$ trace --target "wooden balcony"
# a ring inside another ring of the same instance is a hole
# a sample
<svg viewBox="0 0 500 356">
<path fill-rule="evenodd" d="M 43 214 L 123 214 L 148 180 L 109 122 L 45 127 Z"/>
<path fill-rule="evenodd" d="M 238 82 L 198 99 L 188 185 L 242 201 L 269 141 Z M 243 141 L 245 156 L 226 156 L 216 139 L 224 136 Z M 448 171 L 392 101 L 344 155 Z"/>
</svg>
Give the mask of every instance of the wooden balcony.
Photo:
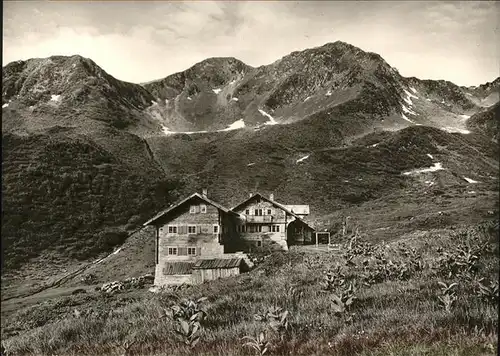
<svg viewBox="0 0 500 356">
<path fill-rule="evenodd" d="M 246 222 L 251 223 L 272 223 L 274 220 L 272 215 L 264 215 L 260 216 L 254 215 L 246 215 Z"/>
</svg>

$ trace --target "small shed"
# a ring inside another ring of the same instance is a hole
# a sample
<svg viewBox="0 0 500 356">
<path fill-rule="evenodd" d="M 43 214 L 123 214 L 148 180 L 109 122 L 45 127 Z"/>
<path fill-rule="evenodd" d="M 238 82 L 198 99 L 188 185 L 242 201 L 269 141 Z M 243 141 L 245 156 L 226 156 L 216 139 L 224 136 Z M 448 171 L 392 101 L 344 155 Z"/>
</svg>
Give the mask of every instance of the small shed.
<svg viewBox="0 0 500 356">
<path fill-rule="evenodd" d="M 213 259 L 202 259 L 197 261 L 192 268 L 192 275 L 193 283 L 196 284 L 202 283 L 206 281 L 238 275 L 242 272 L 246 272 L 249 268 L 242 258 L 233 258 L 229 259 L 219 258 Z"/>
<path fill-rule="evenodd" d="M 165 282 L 165 284 L 175 285 L 180 284 L 192 284 L 192 269 L 194 265 L 194 262 L 168 262 L 163 265 L 161 280 Z"/>
</svg>

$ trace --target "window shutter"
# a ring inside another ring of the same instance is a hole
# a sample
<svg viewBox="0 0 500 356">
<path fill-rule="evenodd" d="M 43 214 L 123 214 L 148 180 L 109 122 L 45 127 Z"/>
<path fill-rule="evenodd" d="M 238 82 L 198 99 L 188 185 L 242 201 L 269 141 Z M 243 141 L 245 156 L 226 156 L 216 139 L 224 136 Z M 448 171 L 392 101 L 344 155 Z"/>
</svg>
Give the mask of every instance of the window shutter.
<svg viewBox="0 0 500 356">
<path fill-rule="evenodd" d="M 199 224 L 197 227 L 197 233 L 200 234 L 201 232 L 201 227 Z"/>
<path fill-rule="evenodd" d="M 187 255 L 187 248 L 185 247 L 179 247 L 178 254 L 183 256 Z"/>
<path fill-rule="evenodd" d="M 195 206 L 195 211 L 196 213 L 200 213 L 200 206 L 198 205 Z"/>
</svg>

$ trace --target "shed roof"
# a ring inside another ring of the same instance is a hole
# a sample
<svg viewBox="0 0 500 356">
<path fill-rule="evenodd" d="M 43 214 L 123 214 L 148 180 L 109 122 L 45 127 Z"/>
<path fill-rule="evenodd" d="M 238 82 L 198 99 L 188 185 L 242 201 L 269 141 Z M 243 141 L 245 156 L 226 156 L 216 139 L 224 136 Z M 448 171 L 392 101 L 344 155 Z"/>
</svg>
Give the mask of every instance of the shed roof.
<svg viewBox="0 0 500 356">
<path fill-rule="evenodd" d="M 244 259 L 238 258 L 233 258 L 231 259 L 203 259 L 199 260 L 194 264 L 193 269 L 211 269 L 232 268 L 239 267 Z"/>
<path fill-rule="evenodd" d="M 195 263 L 191 262 L 168 262 L 164 264 L 163 270 L 163 274 L 166 275 L 181 275 L 192 274 L 192 269 Z"/>
<path fill-rule="evenodd" d="M 194 193 L 186 198 L 172 205 L 166 209 L 162 211 L 149 220 L 142 225 L 144 226 L 149 225 L 153 222 L 170 212 L 176 208 L 184 204 L 192 199 L 196 197 L 217 208 L 223 211 L 223 212 L 238 215 L 240 215 L 236 213 L 216 202 L 199 193 Z"/>
</svg>

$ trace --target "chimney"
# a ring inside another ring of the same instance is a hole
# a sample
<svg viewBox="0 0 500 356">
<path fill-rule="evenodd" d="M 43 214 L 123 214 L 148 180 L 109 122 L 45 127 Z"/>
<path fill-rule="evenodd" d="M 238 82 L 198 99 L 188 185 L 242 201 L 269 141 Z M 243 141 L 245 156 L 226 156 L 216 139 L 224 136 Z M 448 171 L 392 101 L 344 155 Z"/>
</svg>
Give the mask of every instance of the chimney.
<svg viewBox="0 0 500 356">
<path fill-rule="evenodd" d="M 207 197 L 207 188 L 203 188 L 202 191 L 202 196 Z"/>
<path fill-rule="evenodd" d="M 270 200 L 273 201 L 274 201 L 274 195 L 272 192 L 269 197 Z"/>
<path fill-rule="evenodd" d="M 250 191 L 249 194 L 249 198 L 253 196 L 253 195 Z"/>
</svg>

